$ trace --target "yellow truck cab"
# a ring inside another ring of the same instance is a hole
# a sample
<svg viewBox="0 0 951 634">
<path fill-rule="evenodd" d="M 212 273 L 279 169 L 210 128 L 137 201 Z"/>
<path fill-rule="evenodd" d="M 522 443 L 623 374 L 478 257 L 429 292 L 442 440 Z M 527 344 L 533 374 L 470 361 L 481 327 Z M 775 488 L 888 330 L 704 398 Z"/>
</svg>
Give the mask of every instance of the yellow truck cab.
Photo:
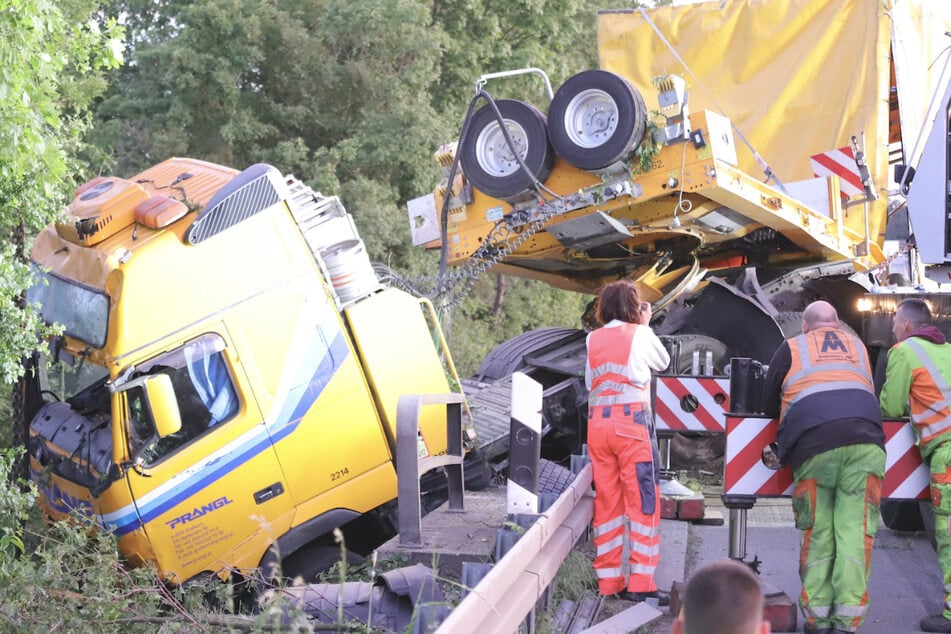
<svg viewBox="0 0 951 634">
<path fill-rule="evenodd" d="M 452 365 L 434 343 L 442 340 L 427 303 L 377 282 L 351 219 L 336 198 L 324 197 L 268 165 L 257 164 L 241 172 L 202 161 L 173 158 L 128 179 L 99 177 L 79 188 L 64 220 L 38 234 L 30 256 L 38 280 L 28 294 L 47 322 L 63 327 L 45 355 L 38 355 L 27 379 L 31 395 L 30 462 L 44 514 L 56 520 L 78 511 L 117 535 L 120 552 L 133 565 L 152 564 L 166 580 L 177 584 L 206 572 L 224 577 L 282 559 L 356 519 L 389 519 L 397 494 L 395 447 L 397 402 L 400 395 L 447 393 Z M 438 455 L 446 451 L 446 411 L 430 406 L 420 416 L 420 454 Z"/>
</svg>

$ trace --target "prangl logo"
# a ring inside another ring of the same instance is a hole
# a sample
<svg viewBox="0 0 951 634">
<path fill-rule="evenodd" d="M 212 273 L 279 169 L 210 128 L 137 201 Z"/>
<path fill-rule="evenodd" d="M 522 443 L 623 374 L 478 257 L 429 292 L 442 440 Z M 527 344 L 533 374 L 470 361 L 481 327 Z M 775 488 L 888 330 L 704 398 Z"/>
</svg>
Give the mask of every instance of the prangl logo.
<svg viewBox="0 0 951 634">
<path fill-rule="evenodd" d="M 174 529 L 179 526 L 200 518 L 233 502 L 226 496 L 222 497 L 200 507 L 196 507 L 193 511 L 183 514 L 166 522 L 170 529 Z"/>
</svg>

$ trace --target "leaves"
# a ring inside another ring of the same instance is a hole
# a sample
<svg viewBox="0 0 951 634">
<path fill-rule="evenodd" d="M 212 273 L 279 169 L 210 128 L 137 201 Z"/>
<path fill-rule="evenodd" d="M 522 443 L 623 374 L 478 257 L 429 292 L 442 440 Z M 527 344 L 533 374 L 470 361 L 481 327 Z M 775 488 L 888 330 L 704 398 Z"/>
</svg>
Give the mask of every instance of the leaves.
<svg viewBox="0 0 951 634">
<path fill-rule="evenodd" d="M 104 86 L 100 73 L 117 65 L 116 40 L 120 32 L 114 20 L 93 21 L 98 4 L 85 0 L 70 0 L 54 3 L 38 0 L 0 0 L 0 62 L 5 68 L 0 85 L 0 221 L 3 248 L 0 252 L 0 380 L 11 382 L 20 372 L 19 359 L 35 347 L 40 327 L 36 314 L 19 310 L 19 296 L 30 281 L 19 249 L 24 245 L 25 237 L 33 234 L 59 214 L 76 176 L 77 164 L 72 156 L 86 127 L 85 108 Z"/>
</svg>

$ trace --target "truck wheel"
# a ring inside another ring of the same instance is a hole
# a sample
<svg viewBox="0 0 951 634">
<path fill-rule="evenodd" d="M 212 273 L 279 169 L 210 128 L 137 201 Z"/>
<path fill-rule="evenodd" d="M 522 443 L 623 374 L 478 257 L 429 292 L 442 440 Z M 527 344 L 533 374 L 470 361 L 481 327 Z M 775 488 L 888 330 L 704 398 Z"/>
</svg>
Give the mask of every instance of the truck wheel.
<svg viewBox="0 0 951 634">
<path fill-rule="evenodd" d="M 609 71 L 589 70 L 577 74 L 567 80 L 554 95 L 548 110 L 549 138 L 556 152 L 572 165 L 584 170 L 599 170 L 630 157 L 643 139 L 646 127 L 646 107 L 641 93 L 626 79 Z"/>
<path fill-rule="evenodd" d="M 937 546 L 935 533 L 936 529 L 934 508 L 930 500 L 918 500 L 919 509 L 925 533 L 928 538 L 933 550 L 937 551 Z"/>
<path fill-rule="evenodd" d="M 670 370 L 680 375 L 688 375 L 692 373 L 693 357 L 695 351 L 699 354 L 700 369 L 702 373 L 706 360 L 706 353 L 710 351 L 713 365 L 713 374 L 722 375 L 725 367 L 729 365 L 731 354 L 729 348 L 719 340 L 705 335 L 693 334 L 685 334 L 681 335 L 665 335 L 661 337 L 662 341 L 670 343 L 672 354 Z"/>
<path fill-rule="evenodd" d="M 576 329 L 560 327 L 546 327 L 522 333 L 500 344 L 488 353 L 476 373 L 475 378 L 481 381 L 499 380 L 510 375 L 514 372 L 526 367 L 525 357 L 533 352 L 562 340 L 577 337 L 583 337 L 584 333 Z"/>
<path fill-rule="evenodd" d="M 316 582 L 320 574 L 328 570 L 340 561 L 345 560 L 348 565 L 353 566 L 363 563 L 365 559 L 361 556 L 349 550 L 342 554 L 339 546 L 326 545 L 318 541 L 303 547 L 286 558 L 281 563 L 281 570 L 283 578 L 292 579 L 299 576 L 307 583 Z"/>
<path fill-rule="evenodd" d="M 548 140 L 546 121 L 543 113 L 533 106 L 517 100 L 499 100 L 495 102 L 513 145 L 509 146 L 495 111 L 490 105 L 483 106 L 473 115 L 464 145 L 461 149 L 460 161 L 464 174 L 475 188 L 489 196 L 505 200 L 514 199 L 534 189 L 536 182 L 544 182 L 551 173 L 555 157 L 554 152 Z M 530 174 L 523 170 L 515 154 L 522 159 Z"/>
<path fill-rule="evenodd" d="M 913 500 L 883 500 L 880 506 L 882 519 L 885 526 L 892 530 L 902 532 L 918 532 L 925 528 L 920 508 L 918 502 Z"/>
</svg>

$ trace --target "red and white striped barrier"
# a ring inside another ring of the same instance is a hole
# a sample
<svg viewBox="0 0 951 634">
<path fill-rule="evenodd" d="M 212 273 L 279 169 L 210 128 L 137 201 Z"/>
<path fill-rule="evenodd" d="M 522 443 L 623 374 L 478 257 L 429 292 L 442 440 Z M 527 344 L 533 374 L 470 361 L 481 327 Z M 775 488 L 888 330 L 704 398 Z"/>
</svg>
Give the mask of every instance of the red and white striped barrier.
<svg viewBox="0 0 951 634">
<path fill-rule="evenodd" d="M 810 161 L 814 175 L 818 177 L 826 177 L 832 174 L 838 175 L 840 179 L 840 189 L 845 197 L 855 196 L 864 194 L 861 176 L 851 147 L 847 146 L 811 156 Z"/>
<path fill-rule="evenodd" d="M 658 376 L 654 404 L 655 423 L 657 431 L 674 431 L 725 432 L 724 417 L 729 410 L 729 379 L 724 377 Z"/>
<path fill-rule="evenodd" d="M 917 446 L 911 423 L 900 421 L 884 421 L 883 426 L 886 438 L 886 475 L 883 485 L 882 497 L 898 499 L 930 499 L 930 475 L 928 467 L 924 464 Z"/>
<path fill-rule="evenodd" d="M 742 418 L 726 416 L 726 429 L 727 437 L 724 464 L 724 495 L 751 495 L 771 497 L 788 496 L 792 493 L 792 471 L 787 467 L 777 470 L 771 470 L 763 464 L 761 458 L 762 450 L 775 439 L 778 421 L 765 417 L 746 417 Z"/>
<path fill-rule="evenodd" d="M 792 490 L 792 474 L 788 466 L 778 470 L 768 469 L 761 461 L 762 449 L 775 440 L 778 420 L 762 417 L 737 417 L 726 415 L 727 438 L 724 465 L 724 495 L 739 495 L 773 497 L 791 496 Z M 884 421 L 883 426 L 886 438 L 886 470 L 882 494 L 885 499 L 929 499 L 929 470 L 923 463 L 916 444 L 911 424 L 903 421 Z"/>
</svg>

